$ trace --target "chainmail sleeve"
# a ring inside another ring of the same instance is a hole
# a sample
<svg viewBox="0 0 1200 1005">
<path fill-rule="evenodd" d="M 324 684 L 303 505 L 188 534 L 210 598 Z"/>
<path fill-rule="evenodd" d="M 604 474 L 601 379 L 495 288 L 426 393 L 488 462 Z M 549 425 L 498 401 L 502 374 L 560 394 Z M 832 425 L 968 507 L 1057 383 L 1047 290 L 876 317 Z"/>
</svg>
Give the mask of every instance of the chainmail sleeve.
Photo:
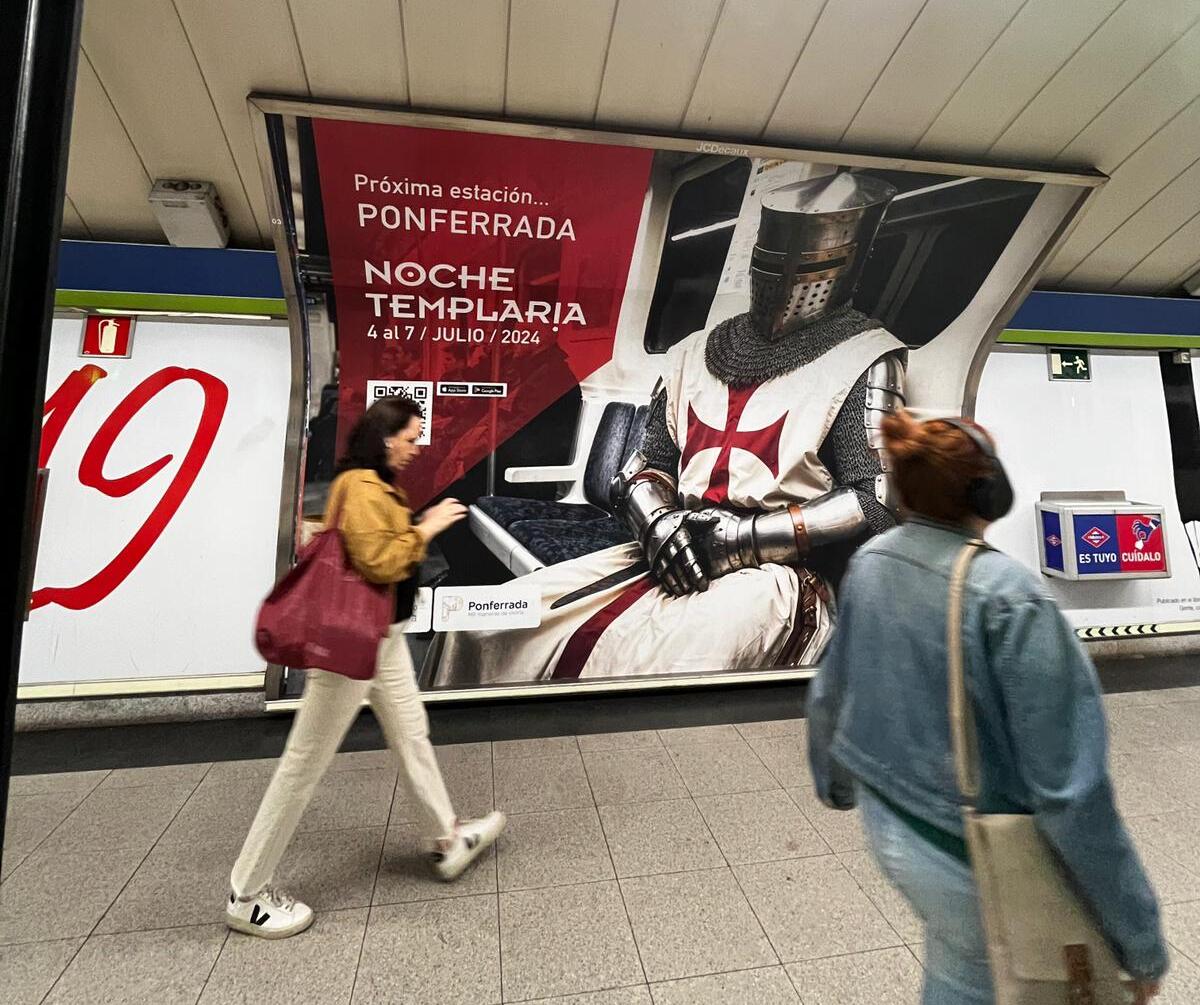
<svg viewBox="0 0 1200 1005">
<path fill-rule="evenodd" d="M 660 383 L 652 396 L 642 441 L 639 448 L 646 460 L 647 465 L 667 474 L 673 479 L 678 477 L 681 454 L 679 448 L 672 437 L 667 422 L 667 394 L 665 386 Z"/>
<path fill-rule="evenodd" d="M 852 487 L 857 494 L 864 516 L 873 533 L 880 533 L 895 526 L 895 517 L 878 500 L 876 493 L 876 478 L 884 471 L 879 457 L 869 445 L 864 420 L 868 389 L 868 374 L 864 372 L 849 393 L 818 453 L 819 458 L 832 475 L 835 485 Z"/>
</svg>

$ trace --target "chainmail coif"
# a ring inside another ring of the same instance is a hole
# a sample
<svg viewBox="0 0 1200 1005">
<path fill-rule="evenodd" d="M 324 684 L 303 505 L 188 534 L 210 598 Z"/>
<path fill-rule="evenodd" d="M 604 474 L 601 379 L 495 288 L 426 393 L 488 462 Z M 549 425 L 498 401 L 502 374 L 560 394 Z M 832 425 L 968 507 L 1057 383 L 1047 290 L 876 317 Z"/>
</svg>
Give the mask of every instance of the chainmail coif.
<svg viewBox="0 0 1200 1005">
<path fill-rule="evenodd" d="M 812 362 L 851 337 L 884 325 L 847 305 L 820 318 L 775 342 L 763 336 L 749 313 L 738 315 L 718 324 L 708 336 L 705 355 L 707 369 L 716 379 L 733 388 L 753 387 L 793 371 Z"/>
</svg>

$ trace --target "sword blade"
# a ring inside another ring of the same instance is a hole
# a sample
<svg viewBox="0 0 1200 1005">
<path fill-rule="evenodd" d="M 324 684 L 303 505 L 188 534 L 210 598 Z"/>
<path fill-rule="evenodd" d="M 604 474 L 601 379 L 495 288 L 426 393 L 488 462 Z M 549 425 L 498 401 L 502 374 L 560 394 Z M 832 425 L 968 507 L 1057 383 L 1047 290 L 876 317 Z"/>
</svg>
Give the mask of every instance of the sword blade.
<svg viewBox="0 0 1200 1005">
<path fill-rule="evenodd" d="M 602 578 L 578 590 L 559 598 L 551 604 L 551 610 L 555 610 L 604 591 L 625 582 L 632 580 L 645 573 L 649 572 L 649 565 L 643 560 L 639 560 L 637 563 Z"/>
</svg>

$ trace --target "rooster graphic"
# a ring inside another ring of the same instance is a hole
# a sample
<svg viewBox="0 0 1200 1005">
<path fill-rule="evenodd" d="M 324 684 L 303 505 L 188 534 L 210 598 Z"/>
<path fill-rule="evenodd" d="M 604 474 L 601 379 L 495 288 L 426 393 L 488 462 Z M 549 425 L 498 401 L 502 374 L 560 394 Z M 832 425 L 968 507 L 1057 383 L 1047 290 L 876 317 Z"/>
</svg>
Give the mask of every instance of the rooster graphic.
<svg viewBox="0 0 1200 1005">
<path fill-rule="evenodd" d="M 1135 549 L 1143 550 L 1148 540 L 1161 525 L 1161 519 L 1157 517 L 1143 516 L 1133 521 L 1131 528 L 1135 537 Z"/>
</svg>

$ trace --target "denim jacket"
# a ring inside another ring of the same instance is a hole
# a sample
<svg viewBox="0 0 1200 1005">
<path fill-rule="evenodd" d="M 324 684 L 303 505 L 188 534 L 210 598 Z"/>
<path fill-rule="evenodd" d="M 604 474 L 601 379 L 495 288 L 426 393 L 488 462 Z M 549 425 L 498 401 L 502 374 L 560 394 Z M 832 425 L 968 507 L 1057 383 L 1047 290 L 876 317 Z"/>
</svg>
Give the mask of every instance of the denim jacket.
<svg viewBox="0 0 1200 1005">
<path fill-rule="evenodd" d="M 964 597 L 965 674 L 978 729 L 982 785 L 978 808 L 983 812 L 1028 812 L 1057 853 L 1126 970 L 1137 979 L 1154 979 L 1165 972 L 1168 959 L 1155 896 L 1116 808 L 1107 765 L 1106 723 L 1097 677 L 1089 659 L 1037 576 L 999 552 L 985 551 L 970 566 Z M 838 625 L 808 696 L 811 765 L 817 792 L 829 806 L 853 807 L 855 778 L 912 816 L 960 838 L 963 832 L 948 719 L 946 629 L 950 570 L 967 537 L 965 530 L 913 520 L 872 540 L 853 558 L 840 592 Z"/>
</svg>

